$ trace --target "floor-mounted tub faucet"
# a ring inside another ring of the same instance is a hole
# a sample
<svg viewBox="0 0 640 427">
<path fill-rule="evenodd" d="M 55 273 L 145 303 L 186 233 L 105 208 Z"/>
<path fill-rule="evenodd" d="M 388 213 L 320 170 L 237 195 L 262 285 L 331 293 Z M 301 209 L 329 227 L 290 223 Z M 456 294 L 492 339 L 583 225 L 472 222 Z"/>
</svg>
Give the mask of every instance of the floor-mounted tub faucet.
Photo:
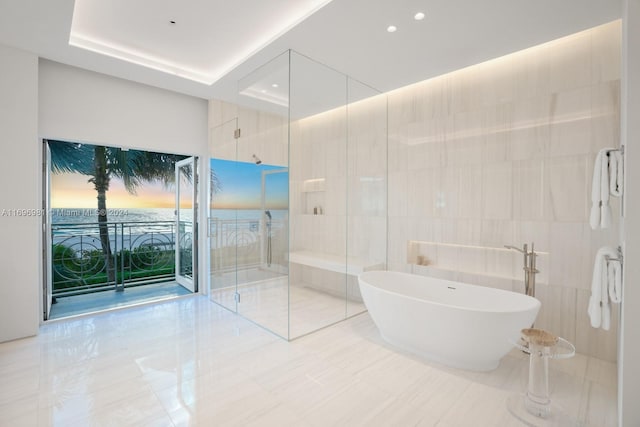
<svg viewBox="0 0 640 427">
<path fill-rule="evenodd" d="M 536 268 L 536 259 L 537 255 L 534 250 L 534 243 L 532 242 L 530 251 L 528 250 L 528 246 L 525 242 L 522 249 L 520 248 L 509 245 L 505 245 L 505 248 L 515 250 L 523 254 L 523 265 L 524 277 L 525 291 L 526 295 L 534 297 L 535 295 L 535 274 L 539 272 Z"/>
</svg>

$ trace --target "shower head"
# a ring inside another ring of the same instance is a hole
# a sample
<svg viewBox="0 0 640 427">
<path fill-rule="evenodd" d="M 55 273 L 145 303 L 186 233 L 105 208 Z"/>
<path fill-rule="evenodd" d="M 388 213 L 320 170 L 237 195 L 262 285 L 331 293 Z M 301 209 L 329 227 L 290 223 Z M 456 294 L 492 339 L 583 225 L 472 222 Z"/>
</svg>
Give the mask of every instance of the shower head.
<svg viewBox="0 0 640 427">
<path fill-rule="evenodd" d="M 256 165 L 259 165 L 263 162 L 254 154 L 252 154 L 252 158 L 253 158 Z"/>
</svg>

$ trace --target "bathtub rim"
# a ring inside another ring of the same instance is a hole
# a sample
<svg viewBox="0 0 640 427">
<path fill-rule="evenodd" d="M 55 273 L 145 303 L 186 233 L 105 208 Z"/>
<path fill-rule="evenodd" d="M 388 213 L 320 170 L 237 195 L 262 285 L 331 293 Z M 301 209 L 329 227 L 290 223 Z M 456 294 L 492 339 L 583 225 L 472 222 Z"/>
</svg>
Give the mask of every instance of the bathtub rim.
<svg viewBox="0 0 640 427">
<path fill-rule="evenodd" d="M 421 302 L 460 310 L 476 312 L 497 313 L 516 313 L 536 309 L 538 312 L 541 307 L 541 301 L 537 298 L 513 291 L 479 285 L 475 285 L 467 283 L 454 281 L 404 272 L 387 270 L 373 270 L 364 272 L 358 275 L 358 283 L 361 284 L 363 283 L 380 291 Z M 499 309 L 475 308 L 452 304 L 448 304 L 432 300 L 421 298 L 382 288 L 374 285 L 362 278 L 369 273 L 391 273 L 392 275 L 409 276 L 427 279 L 432 279 L 441 282 L 448 283 L 465 287 L 478 287 L 489 290 L 490 292 L 514 294 L 524 301 L 530 302 L 531 306 L 519 309 Z"/>
</svg>

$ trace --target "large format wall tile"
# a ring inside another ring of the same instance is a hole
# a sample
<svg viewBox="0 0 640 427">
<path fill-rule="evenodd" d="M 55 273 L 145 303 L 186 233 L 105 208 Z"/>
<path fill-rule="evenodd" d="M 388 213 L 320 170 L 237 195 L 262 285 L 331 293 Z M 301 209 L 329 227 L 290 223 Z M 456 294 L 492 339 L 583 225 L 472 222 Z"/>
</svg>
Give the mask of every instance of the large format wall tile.
<svg viewBox="0 0 640 427">
<path fill-rule="evenodd" d="M 481 165 L 470 166 L 457 168 L 458 180 L 457 217 L 461 218 L 478 219 L 476 214 L 482 210 L 482 197 L 483 193 L 482 184 L 482 175 L 483 173 Z"/>
<path fill-rule="evenodd" d="M 590 249 L 590 234 L 589 226 L 582 222 L 573 222 L 561 223 L 555 222 L 551 224 L 550 231 L 551 236 L 549 253 L 550 259 L 550 284 L 560 286 L 585 289 L 590 289 L 591 283 L 591 277 L 590 273 L 593 262 L 589 259 Z"/>
<path fill-rule="evenodd" d="M 612 80 L 604 83 L 596 84 L 591 87 L 592 111 L 591 128 L 592 152 L 596 152 L 602 148 L 614 146 L 620 139 L 620 80 Z"/>
<path fill-rule="evenodd" d="M 474 284 L 523 291 L 522 254 L 502 250 L 503 246 L 536 243 L 538 273 L 536 277 L 543 306 L 538 324 L 576 343 L 580 351 L 613 361 L 616 356 L 616 332 L 591 329 L 586 312 L 595 253 L 603 245 L 617 246 L 620 208 L 618 199 L 612 198 L 613 226 L 606 230 L 591 230 L 588 223 L 593 163 L 599 148 L 619 146 L 621 25 L 618 21 L 394 91 L 389 94 L 389 268 L 437 277 L 464 280 Z M 419 242 L 420 253 L 411 253 L 408 242 Z M 417 265 L 419 255 L 428 260 L 429 265 Z M 618 311 L 615 307 L 613 323 L 617 322 Z"/>
<path fill-rule="evenodd" d="M 512 216 L 512 162 L 502 162 L 500 163 L 491 163 L 484 165 L 482 178 L 483 186 L 482 190 L 483 198 L 483 204 L 482 217 L 489 219 L 510 219 Z"/>
<path fill-rule="evenodd" d="M 621 58 L 622 28 L 621 21 L 615 21 L 615 22 L 597 27 L 591 30 L 592 66 L 592 83 L 615 81 L 620 80 L 621 70 Z"/>
<path fill-rule="evenodd" d="M 550 156 L 561 156 L 585 154 L 590 152 L 591 129 L 590 122 L 592 116 L 591 105 L 592 88 L 588 86 L 552 94 L 551 99 L 549 123 L 549 140 Z"/>
<path fill-rule="evenodd" d="M 512 160 L 525 160 L 543 158 L 548 155 L 549 150 L 551 97 L 548 95 L 540 95 L 530 98 L 520 99 L 514 100 L 514 115 L 511 144 Z"/>
<path fill-rule="evenodd" d="M 557 335 L 564 338 L 572 343 L 576 343 L 577 301 L 577 290 L 570 288 L 559 286 L 553 286 L 541 285 L 536 288 L 536 294 L 542 303 L 541 310 L 535 323 L 535 327 L 551 330 Z"/>
<path fill-rule="evenodd" d="M 546 202 L 545 201 L 545 190 L 548 181 L 545 177 L 545 162 L 539 159 L 533 160 L 513 161 L 513 218 L 516 220 L 544 220 Z"/>
<path fill-rule="evenodd" d="M 591 186 L 592 162 L 589 156 L 581 156 L 577 157 L 557 157 L 549 159 L 548 166 L 549 183 L 547 194 L 548 211 L 549 219 L 560 222 L 567 221 L 588 221 L 588 209 L 591 205 Z"/>
<path fill-rule="evenodd" d="M 591 82 L 591 41 L 592 31 L 584 31 L 544 45 L 542 47 L 550 59 L 550 92 L 560 92 L 589 85 Z"/>
</svg>

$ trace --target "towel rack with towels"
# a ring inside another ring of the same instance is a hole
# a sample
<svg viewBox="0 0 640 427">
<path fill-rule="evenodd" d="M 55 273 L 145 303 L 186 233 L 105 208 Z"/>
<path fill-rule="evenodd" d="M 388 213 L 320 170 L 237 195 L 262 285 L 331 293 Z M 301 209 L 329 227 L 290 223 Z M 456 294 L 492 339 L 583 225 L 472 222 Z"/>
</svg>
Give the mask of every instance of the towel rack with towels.
<svg viewBox="0 0 640 427">
<path fill-rule="evenodd" d="M 605 259 L 607 262 L 612 261 L 619 261 L 622 266 L 623 262 L 623 255 L 621 246 L 618 246 L 617 249 L 617 258 L 612 258 L 608 255 L 605 255 Z"/>
<path fill-rule="evenodd" d="M 604 246 L 598 250 L 596 254 L 591 286 L 591 295 L 589 301 L 587 310 L 590 320 L 591 326 L 595 328 L 601 328 L 609 331 L 611 323 L 611 303 L 620 303 L 622 300 L 623 287 L 622 272 L 622 249 L 619 245 L 616 250 L 612 247 Z"/>
<path fill-rule="evenodd" d="M 608 152 L 619 152 L 624 155 L 625 150 L 625 146 L 623 145 L 621 145 L 620 148 L 613 149 L 609 149 Z"/>
</svg>

